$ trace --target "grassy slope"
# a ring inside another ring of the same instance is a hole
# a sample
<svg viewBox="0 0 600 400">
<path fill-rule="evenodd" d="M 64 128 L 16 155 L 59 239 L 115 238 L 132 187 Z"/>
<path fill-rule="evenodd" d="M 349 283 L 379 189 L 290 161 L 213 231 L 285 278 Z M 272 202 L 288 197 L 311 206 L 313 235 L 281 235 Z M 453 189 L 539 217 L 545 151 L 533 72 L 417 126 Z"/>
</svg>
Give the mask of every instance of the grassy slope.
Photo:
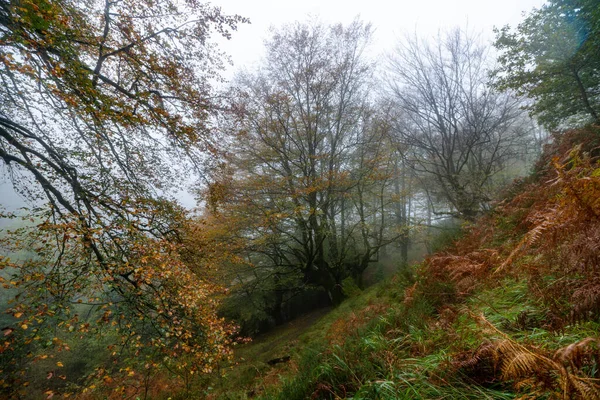
<svg viewBox="0 0 600 400">
<path fill-rule="evenodd" d="M 591 130 L 565 134 L 545 155 L 537 168 L 536 176 L 515 186 L 493 212 L 468 229 L 453 247 L 347 301 L 312 325 L 305 324 L 283 328 L 237 351 L 246 360 L 227 372 L 225 378 L 207 392 L 210 398 L 321 399 L 483 399 L 535 398 L 600 399 L 600 353 L 599 348 L 600 312 L 600 169 L 597 162 L 598 132 Z M 265 360 L 291 354 L 291 362 L 268 366 Z"/>
</svg>

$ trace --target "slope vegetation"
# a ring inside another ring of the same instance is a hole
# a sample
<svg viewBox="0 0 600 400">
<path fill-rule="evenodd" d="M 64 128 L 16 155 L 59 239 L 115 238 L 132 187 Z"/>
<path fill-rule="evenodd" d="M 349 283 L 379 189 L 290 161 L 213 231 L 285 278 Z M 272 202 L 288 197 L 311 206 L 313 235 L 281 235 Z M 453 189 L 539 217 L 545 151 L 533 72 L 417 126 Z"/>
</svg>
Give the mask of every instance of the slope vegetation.
<svg viewBox="0 0 600 400">
<path fill-rule="evenodd" d="M 513 399 L 600 399 L 600 164 L 599 132 L 596 128 L 565 133 L 546 149 L 532 177 L 513 184 L 492 212 L 464 230 L 463 235 L 444 251 L 431 256 L 418 266 L 400 272 L 392 279 L 348 301 L 319 321 L 282 350 L 292 358 L 287 362 L 264 368 L 243 381 L 205 393 L 211 398 L 320 399 L 437 399 Z M 234 368 L 225 372 L 224 382 L 231 382 L 239 371 Z"/>
</svg>

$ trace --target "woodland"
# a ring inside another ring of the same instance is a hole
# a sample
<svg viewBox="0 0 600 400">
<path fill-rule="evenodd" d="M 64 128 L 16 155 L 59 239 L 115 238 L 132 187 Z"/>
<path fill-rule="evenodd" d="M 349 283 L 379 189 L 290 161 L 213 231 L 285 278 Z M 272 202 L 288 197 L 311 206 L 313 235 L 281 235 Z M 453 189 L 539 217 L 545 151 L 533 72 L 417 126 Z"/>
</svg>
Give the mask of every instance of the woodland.
<svg viewBox="0 0 600 400">
<path fill-rule="evenodd" d="M 314 19 L 274 27 L 264 44 L 264 59 L 252 69 L 241 70 L 229 81 L 221 77 L 228 60 L 214 38 L 235 39 L 236 28 L 250 22 L 245 16 L 224 14 L 218 6 L 194 0 L 0 0 L 0 173 L 27 204 L 12 210 L 0 203 L 0 399 L 158 399 L 600 399 L 600 6 L 596 0 L 551 0 L 524 15 L 519 25 L 496 28 L 493 46 L 465 27 L 442 30 L 433 38 L 407 34 L 381 58 L 370 52 L 375 27 L 357 18 L 349 24 L 326 24 Z M 194 193 L 196 208 L 184 208 L 176 193 Z"/>
</svg>

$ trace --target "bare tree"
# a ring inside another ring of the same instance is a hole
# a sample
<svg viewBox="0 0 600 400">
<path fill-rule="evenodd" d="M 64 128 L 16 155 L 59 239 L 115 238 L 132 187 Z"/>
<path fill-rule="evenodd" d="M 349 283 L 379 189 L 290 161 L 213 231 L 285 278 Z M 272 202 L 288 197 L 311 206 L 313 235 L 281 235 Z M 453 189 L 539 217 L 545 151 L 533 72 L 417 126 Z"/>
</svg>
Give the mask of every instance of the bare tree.
<svg viewBox="0 0 600 400">
<path fill-rule="evenodd" d="M 494 176 L 508 165 L 527 133 L 524 122 L 526 118 L 517 99 L 509 93 L 500 93 L 490 88 L 488 74 L 488 56 L 486 48 L 474 36 L 470 36 L 460 29 L 455 29 L 444 35 L 438 35 L 435 45 L 416 37 L 408 37 L 388 59 L 388 85 L 393 112 L 391 124 L 399 147 L 403 155 L 423 177 L 435 183 L 437 190 L 451 207 L 449 213 L 471 220 L 489 203 L 489 192 Z"/>
</svg>

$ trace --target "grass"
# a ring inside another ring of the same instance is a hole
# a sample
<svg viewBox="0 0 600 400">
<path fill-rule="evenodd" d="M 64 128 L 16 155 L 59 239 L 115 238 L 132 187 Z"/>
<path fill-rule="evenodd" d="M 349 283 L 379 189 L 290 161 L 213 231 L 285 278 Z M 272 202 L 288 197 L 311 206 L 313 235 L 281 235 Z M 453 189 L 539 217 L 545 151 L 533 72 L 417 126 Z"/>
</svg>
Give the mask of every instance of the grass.
<svg viewBox="0 0 600 400">
<path fill-rule="evenodd" d="M 326 318 L 330 310 L 326 308 L 312 312 L 276 328 L 268 333 L 259 336 L 249 343 L 236 346 L 235 351 L 235 359 L 233 364 L 225 367 L 215 375 L 211 376 L 206 384 L 205 395 L 210 398 L 229 399 L 245 399 L 261 393 L 270 385 L 279 381 L 278 374 L 286 370 L 294 369 L 295 358 L 289 363 L 281 363 L 271 366 L 268 361 L 277 358 L 295 354 L 298 347 L 303 347 L 302 343 L 307 343 L 307 339 L 302 339 L 308 330 L 312 330 L 321 323 L 322 319 Z"/>
<path fill-rule="evenodd" d="M 560 335 L 544 329 L 539 318 L 543 310 L 529 294 L 527 282 L 507 278 L 492 287 L 484 288 L 474 293 L 464 301 L 441 310 L 431 306 L 431 300 L 424 296 L 407 305 L 400 300 L 408 282 L 398 278 L 367 289 L 359 296 L 351 298 L 335 309 L 300 326 L 287 326 L 260 338 L 256 342 L 240 347 L 237 353 L 238 357 L 253 361 L 240 370 L 241 364 L 233 368 L 219 390 L 213 389 L 211 398 L 232 399 L 245 399 L 250 398 L 291 400 L 312 398 L 321 399 L 513 399 L 520 396 L 509 383 L 496 380 L 483 383 L 453 365 L 458 354 L 472 352 L 485 341 L 494 340 L 495 336 L 483 329 L 476 315 L 484 315 L 487 321 L 521 344 L 541 343 L 550 351 L 597 334 L 600 324 L 593 322 L 569 326 Z M 272 367 L 262 361 L 284 353 L 293 355 L 290 363 Z M 528 321 L 523 315 L 530 316 Z"/>
<path fill-rule="evenodd" d="M 361 291 L 352 281 L 345 282 L 344 289 L 349 298 L 336 308 L 317 310 L 258 337 L 250 343 L 238 345 L 235 349 L 235 361 L 211 375 L 197 378 L 190 387 L 177 393 L 168 392 L 179 383 L 172 375 L 157 376 L 149 398 L 179 400 L 200 398 L 213 399 L 433 399 L 600 398 L 600 339 L 600 312 L 592 307 L 574 324 L 568 314 L 575 310 L 568 295 L 556 296 L 557 283 L 575 281 L 569 269 L 549 268 L 564 247 L 531 245 L 543 242 L 542 236 L 531 241 L 530 250 L 518 252 L 508 267 L 499 268 L 532 228 L 527 220 L 530 208 L 541 210 L 542 187 L 537 189 L 538 196 L 515 197 L 516 204 L 506 205 L 466 231 L 453 224 L 430 245 L 436 248 L 453 244 L 442 256 L 432 257 L 420 266 L 398 268 L 391 258 L 373 268 L 372 275 L 398 270 L 392 278 Z M 82 365 L 81 370 L 90 369 L 92 362 L 102 363 L 102 351 L 82 340 L 80 347 L 95 351 L 89 365 Z M 50 359 L 34 367 L 43 372 L 53 366 L 58 359 Z M 595 275 L 581 275 L 578 281 L 600 282 L 595 265 Z M 598 259 L 596 242 L 591 247 L 579 246 Z M 271 365 L 270 360 L 290 356 L 289 360 Z M 597 293 L 591 290 L 588 298 L 597 305 Z M 580 387 L 561 385 L 572 378 Z M 157 390 L 158 384 L 164 384 L 164 391 Z M 562 319 L 554 325 L 553 318 Z M 591 178 L 583 181 L 589 186 Z M 535 365 L 536 360 L 546 365 Z"/>
<path fill-rule="evenodd" d="M 335 309 L 297 330 L 281 329 L 239 349 L 237 353 L 245 362 L 233 367 L 225 383 L 211 393 L 212 398 L 235 399 L 470 399 L 561 398 L 585 399 L 600 398 L 600 313 L 597 309 L 597 287 L 586 288 L 588 298 L 580 308 L 587 313 L 574 319 L 568 316 L 578 309 L 571 304 L 572 296 L 566 287 L 558 294 L 556 282 L 594 283 L 598 281 L 597 267 L 581 268 L 579 278 L 568 272 L 580 264 L 575 257 L 583 250 L 590 260 L 598 256 L 596 244 L 570 247 L 569 235 L 561 235 L 558 229 L 544 235 L 543 225 L 530 217 L 531 212 L 541 221 L 549 221 L 556 204 L 552 198 L 544 199 L 545 185 L 525 186 L 531 193 L 523 193 L 464 232 L 454 226 L 438 239 L 434 246 L 453 243 L 454 248 L 447 249 L 443 255 L 433 256 L 419 267 L 400 270 L 393 278 L 360 292 L 353 290 L 352 296 Z M 573 261 L 562 270 L 553 264 L 560 255 L 561 249 L 571 249 Z M 568 183 L 592 192 L 594 180 L 577 177 Z M 265 364 L 267 357 L 277 357 L 284 354 L 292 356 L 289 363 L 273 366 Z M 562 205 L 566 210 L 579 216 L 576 198 Z M 579 231 L 586 232 L 588 220 L 578 217 Z M 552 240 L 557 241 L 562 247 L 552 245 Z M 572 192 L 565 189 L 564 196 Z"/>
<path fill-rule="evenodd" d="M 465 399 L 488 398 L 511 398 L 506 392 L 483 388 L 471 388 L 462 382 L 447 384 L 445 376 L 445 369 L 450 360 L 448 352 L 452 343 L 444 329 L 435 327 L 436 317 L 433 308 L 425 298 L 407 307 L 396 299 L 406 286 L 389 282 L 370 289 L 363 296 L 351 299 L 322 319 L 302 336 L 303 348 L 297 355 L 299 359 L 298 370 L 283 377 L 280 383 L 271 387 L 263 394 L 262 399 L 348 398 L 357 399 L 386 399 L 449 398 Z M 340 328 L 344 339 L 336 343 L 336 337 L 330 334 Z M 362 313 L 358 310 L 378 310 L 378 314 Z M 350 321 L 341 326 L 339 321 Z"/>
</svg>

